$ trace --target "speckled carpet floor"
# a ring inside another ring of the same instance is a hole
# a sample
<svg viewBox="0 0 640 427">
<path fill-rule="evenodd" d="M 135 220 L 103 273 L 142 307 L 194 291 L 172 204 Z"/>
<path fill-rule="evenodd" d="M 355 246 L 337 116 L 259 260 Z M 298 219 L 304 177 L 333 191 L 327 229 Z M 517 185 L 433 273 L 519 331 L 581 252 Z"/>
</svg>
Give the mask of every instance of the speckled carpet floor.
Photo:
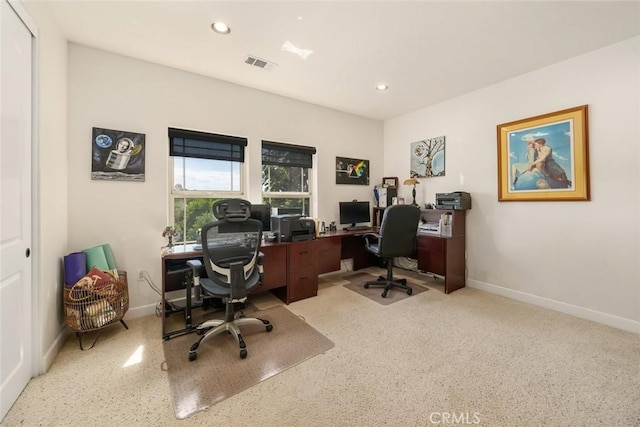
<svg viewBox="0 0 640 427">
<path fill-rule="evenodd" d="M 188 417 L 197 412 L 208 409 L 213 405 L 316 355 L 323 353 L 334 347 L 332 342 L 283 306 L 277 306 L 266 310 L 256 311 L 250 308 L 244 311 L 246 316 L 269 320 L 274 327 L 271 332 L 266 332 L 264 328 L 259 326 L 248 326 L 240 328 L 249 353 L 245 359 L 240 359 L 238 346 L 235 340 L 230 334 L 224 333 L 211 338 L 199 347 L 197 360 L 188 361 L 189 348 L 200 337 L 195 334 L 184 335 L 165 341 L 163 346 L 176 418 L 181 419 Z"/>
<path fill-rule="evenodd" d="M 368 273 L 358 272 L 350 275 L 346 275 L 342 278 L 349 282 L 343 286 L 382 305 L 388 305 L 411 297 L 404 290 L 400 288 L 393 288 L 389 290 L 387 296 L 383 298 L 381 295 L 384 289 L 381 287 L 371 287 L 365 290 L 364 285 L 366 281 L 374 281 L 378 279 L 379 275 L 372 275 Z M 416 295 L 425 291 L 430 290 L 424 284 L 405 276 L 396 275 L 394 271 L 394 278 L 406 278 L 409 286 L 412 288 L 412 295 Z M 386 277 L 387 274 L 382 275 Z"/>
<path fill-rule="evenodd" d="M 285 307 L 334 343 L 334 348 L 296 365 L 181 421 L 175 415 L 163 346 L 160 317 L 125 318 L 130 330 L 118 325 L 107 328 L 93 350 L 80 351 L 76 337 L 71 335 L 46 374 L 32 379 L 0 425 L 4 426 L 111 426 L 144 427 L 241 426 L 318 427 L 402 426 L 441 427 L 455 424 L 493 427 L 566 426 L 640 426 L 640 335 L 467 287 L 445 295 L 442 281 L 415 275 L 431 290 L 385 306 L 346 289 L 344 277 L 353 271 L 321 277 L 318 296 L 293 303 Z M 282 304 L 273 294 L 251 296 L 250 302 L 262 310 Z M 250 354 L 259 354 L 252 337 L 247 337 Z M 195 364 L 212 355 L 203 350 Z M 369 269 L 374 276 L 385 273 L 383 269 Z"/>
</svg>

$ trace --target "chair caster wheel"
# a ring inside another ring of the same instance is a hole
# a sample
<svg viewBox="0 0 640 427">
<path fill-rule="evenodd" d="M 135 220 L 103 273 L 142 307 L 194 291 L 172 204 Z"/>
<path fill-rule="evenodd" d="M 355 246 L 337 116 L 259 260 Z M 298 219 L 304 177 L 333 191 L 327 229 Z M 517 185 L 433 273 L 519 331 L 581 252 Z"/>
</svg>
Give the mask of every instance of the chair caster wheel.
<svg viewBox="0 0 640 427">
<path fill-rule="evenodd" d="M 385 289 L 381 295 L 382 298 L 386 298 L 387 296 L 387 292 Z"/>
<path fill-rule="evenodd" d="M 369 284 L 365 283 L 364 286 L 365 289 L 369 289 Z"/>
<path fill-rule="evenodd" d="M 197 335 L 203 335 L 205 332 L 205 330 L 203 329 L 197 329 L 196 331 Z"/>
<path fill-rule="evenodd" d="M 406 292 L 408 296 L 412 295 L 412 290 L 413 292 L 412 288 L 408 288 Z"/>
<path fill-rule="evenodd" d="M 273 329 L 273 325 L 270 324 L 266 326 L 266 330 L 267 332 L 271 332 Z"/>
<path fill-rule="evenodd" d="M 239 354 L 241 359 L 245 359 L 246 358 L 248 353 L 246 349 L 242 349 Z"/>
<path fill-rule="evenodd" d="M 193 352 L 190 352 L 188 357 L 189 361 L 195 361 L 197 358 L 197 353 Z"/>
</svg>

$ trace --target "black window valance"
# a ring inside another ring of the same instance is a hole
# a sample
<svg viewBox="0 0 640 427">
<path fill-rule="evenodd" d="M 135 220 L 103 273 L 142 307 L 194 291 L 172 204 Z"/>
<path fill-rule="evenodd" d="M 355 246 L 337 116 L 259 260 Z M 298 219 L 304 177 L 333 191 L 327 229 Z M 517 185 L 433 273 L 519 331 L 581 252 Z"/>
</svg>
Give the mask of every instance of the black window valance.
<svg viewBox="0 0 640 427">
<path fill-rule="evenodd" d="M 168 128 L 168 132 L 170 148 L 170 156 L 199 158 L 240 162 L 244 162 L 244 151 L 247 144 L 247 139 L 240 137 L 216 134 L 197 131 L 172 128 Z"/>
<path fill-rule="evenodd" d="M 297 167 L 312 168 L 312 158 L 316 151 L 316 147 L 310 147 L 262 140 L 262 161 L 263 165 L 268 165 L 291 166 Z"/>
</svg>

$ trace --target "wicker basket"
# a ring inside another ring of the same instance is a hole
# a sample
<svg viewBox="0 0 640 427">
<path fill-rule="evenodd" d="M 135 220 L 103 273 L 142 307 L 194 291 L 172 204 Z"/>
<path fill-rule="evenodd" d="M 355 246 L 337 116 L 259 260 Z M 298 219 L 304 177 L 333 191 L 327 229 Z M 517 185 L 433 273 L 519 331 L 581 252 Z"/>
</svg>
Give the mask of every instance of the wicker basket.
<svg viewBox="0 0 640 427">
<path fill-rule="evenodd" d="M 118 278 L 98 286 L 94 286 L 81 280 L 71 287 L 64 289 L 65 322 L 69 328 L 76 332 L 86 332 L 100 329 L 117 322 L 121 321 L 129 307 L 128 285 L 126 272 L 121 271 Z"/>
</svg>

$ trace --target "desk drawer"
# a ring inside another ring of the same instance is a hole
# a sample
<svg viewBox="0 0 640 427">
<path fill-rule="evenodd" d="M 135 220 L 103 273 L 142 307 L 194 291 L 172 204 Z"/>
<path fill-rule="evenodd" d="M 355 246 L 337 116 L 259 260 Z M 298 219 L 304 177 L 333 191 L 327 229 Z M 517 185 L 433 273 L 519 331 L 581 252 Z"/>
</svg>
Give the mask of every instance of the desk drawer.
<svg viewBox="0 0 640 427">
<path fill-rule="evenodd" d="M 287 248 L 283 245 L 278 246 L 265 246 L 260 249 L 264 253 L 263 268 L 264 272 L 263 277 L 263 284 L 257 289 L 259 292 L 287 285 Z"/>
<path fill-rule="evenodd" d="M 315 266 L 310 267 L 290 269 L 288 292 L 290 302 L 316 296 L 318 291 L 318 275 Z"/>
<path fill-rule="evenodd" d="M 340 270 L 341 254 L 341 240 L 337 238 L 321 238 L 317 240 L 317 252 L 318 274 L 321 274 L 330 272 Z"/>
<path fill-rule="evenodd" d="M 447 240 L 444 238 L 425 236 L 418 236 L 418 249 L 417 253 L 418 269 L 422 271 L 442 275 L 446 275 L 446 250 Z"/>
<path fill-rule="evenodd" d="M 444 252 L 428 251 L 418 251 L 418 269 L 424 272 L 428 272 L 444 276 L 446 276 L 446 258 Z"/>
<path fill-rule="evenodd" d="M 311 266 L 315 269 L 317 264 L 317 253 L 315 240 L 314 242 L 294 243 L 289 245 L 289 262 L 290 268 L 297 268 Z"/>
<path fill-rule="evenodd" d="M 309 242 L 301 242 L 288 245 L 289 257 L 289 261 L 288 268 L 289 272 L 287 293 L 289 302 L 295 301 L 315 296 L 317 295 L 318 285 L 318 272 L 317 267 L 318 263 L 317 256 L 317 241 L 311 241 Z"/>
<path fill-rule="evenodd" d="M 429 236 L 418 236 L 418 246 L 419 250 L 422 249 L 430 251 L 434 251 L 443 252 L 445 251 L 446 239 L 444 238 Z"/>
</svg>

